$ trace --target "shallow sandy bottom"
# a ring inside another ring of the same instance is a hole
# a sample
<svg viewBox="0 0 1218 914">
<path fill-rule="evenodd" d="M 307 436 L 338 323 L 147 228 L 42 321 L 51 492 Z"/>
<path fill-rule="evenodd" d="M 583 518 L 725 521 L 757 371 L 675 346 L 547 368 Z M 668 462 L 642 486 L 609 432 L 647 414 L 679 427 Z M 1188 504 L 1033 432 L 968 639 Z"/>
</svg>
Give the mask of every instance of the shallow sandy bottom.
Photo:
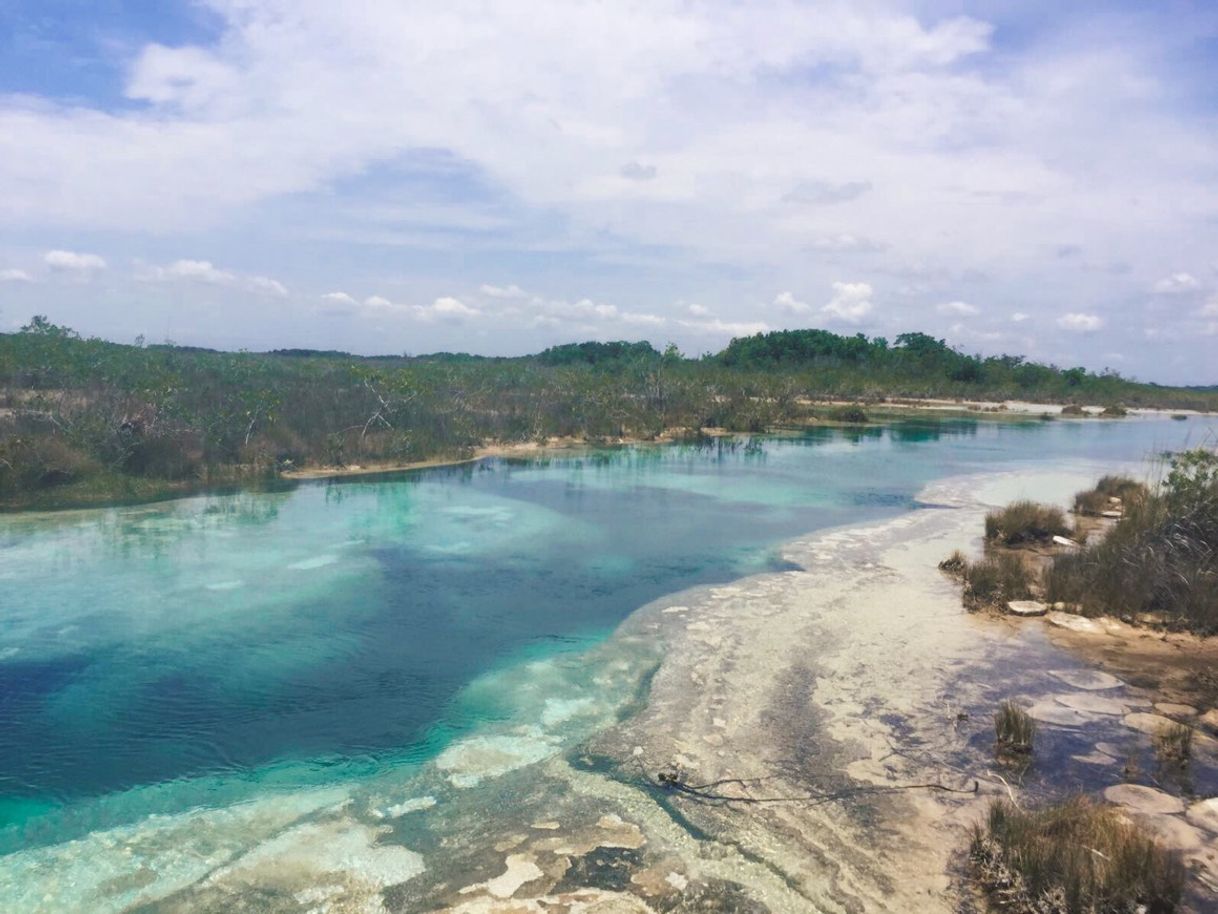
<svg viewBox="0 0 1218 914">
<path fill-rule="evenodd" d="M 1025 489 L 1059 500 L 1089 481 L 1090 473 L 957 480 L 924 492 L 924 508 L 890 522 L 817 534 L 783 549 L 793 569 L 679 594 L 643 608 L 587 660 L 607 693 L 639 692 L 620 701 L 590 738 L 573 747 L 556 736 L 563 721 L 590 708 L 550 703 L 536 725 L 459 741 L 418 775 L 350 786 L 290 812 L 282 799 L 244 814 L 242 847 L 183 821 L 156 823 L 88 845 L 96 873 L 106 855 L 118 856 L 110 881 L 88 886 L 89 910 L 200 912 L 530 912 L 951 912 L 968 903 L 959 852 L 990 797 L 1011 795 L 1027 799 L 1069 788 L 1100 789 L 1121 781 L 1119 761 L 1146 748 L 1150 739 L 1132 723 L 1154 712 L 1151 696 L 1113 676 L 1096 676 L 1038 620 L 1011 621 L 966 615 L 957 588 L 935 568 L 953 549 L 976 543 L 984 510 Z M 1021 774 L 995 766 L 990 713 L 1008 696 L 1037 709 L 1043 726 L 1036 766 Z M 1143 797 L 1149 822 L 1198 841 L 1194 862 L 1212 853 L 1214 810 Z M 85 879 L 82 846 L 41 849 L 24 863 L 59 873 L 69 859 L 82 868 L 64 877 Z M 693 786 L 721 782 L 705 791 L 733 802 L 693 796 L 655 784 L 662 770 Z M 21 910 L 69 910 L 63 904 L 26 896 Z M 132 843 L 144 850 L 135 871 L 120 864 Z"/>
</svg>

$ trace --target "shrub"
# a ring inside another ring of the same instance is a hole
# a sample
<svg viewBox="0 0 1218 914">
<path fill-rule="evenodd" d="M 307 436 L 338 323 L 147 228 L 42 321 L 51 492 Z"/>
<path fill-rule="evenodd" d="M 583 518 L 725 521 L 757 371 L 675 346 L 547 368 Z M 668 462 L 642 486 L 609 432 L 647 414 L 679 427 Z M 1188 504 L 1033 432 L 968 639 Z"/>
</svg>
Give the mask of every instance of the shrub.
<svg viewBox="0 0 1218 914">
<path fill-rule="evenodd" d="M 1115 497 L 1123 502 L 1145 496 L 1149 490 L 1145 484 L 1126 476 L 1114 475 L 1106 475 L 1100 479 L 1096 486 L 1092 489 L 1077 493 L 1074 500 L 1074 508 L 1080 514 L 1097 515 L 1111 506 L 1109 499 Z"/>
<path fill-rule="evenodd" d="M 1191 727 L 1178 723 L 1171 723 L 1163 726 L 1157 731 L 1154 737 L 1154 743 L 1156 754 L 1161 762 L 1181 766 L 1187 765 L 1190 759 L 1194 732 Z"/>
<path fill-rule="evenodd" d="M 1001 753 L 1031 754 L 1036 729 L 1035 724 L 1030 715 L 1011 700 L 1005 700 L 994 715 L 997 747 Z"/>
<path fill-rule="evenodd" d="M 1061 413 L 1062 416 L 1086 416 L 1087 412 L 1084 408 L 1076 404 L 1069 404 L 1062 408 Z"/>
<path fill-rule="evenodd" d="M 1115 418 L 1126 417 L 1128 413 L 1127 409 L 1122 404 L 1110 404 L 1102 410 L 1100 415 L 1104 417 Z"/>
<path fill-rule="evenodd" d="M 1032 598 L 1031 577 L 1026 567 L 1017 555 L 1001 554 L 987 557 L 975 563 L 966 563 L 959 573 L 964 582 L 963 597 L 964 605 L 972 611 L 989 606 L 1000 606 L 1007 601 Z"/>
<path fill-rule="evenodd" d="M 1048 541 L 1055 535 L 1067 536 L 1071 532 L 1063 512 L 1058 508 L 1025 500 L 1016 502 L 1001 510 L 990 512 L 985 519 L 985 534 L 987 539 L 1009 545 L 1017 545 L 1023 543 Z"/>
<path fill-rule="evenodd" d="M 1143 911 L 1147 914 L 1169 914 L 1179 907 L 1186 873 L 1180 859 L 1120 816 L 1116 809 L 1079 797 L 1036 810 L 1023 811 L 1003 799 L 992 803 L 985 825 L 975 828 L 970 855 L 980 882 L 1005 909 L 1022 914 L 1049 912 L 1064 914 L 1101 914 Z"/>
<path fill-rule="evenodd" d="M 955 577 L 963 577 L 969 567 L 969 563 L 965 555 L 959 550 L 955 550 L 949 557 L 940 562 L 938 566 L 940 570 Z"/>
<path fill-rule="evenodd" d="M 1124 499 L 1123 517 L 1104 537 L 1082 549 L 1058 557 L 1044 575 L 1048 600 L 1078 604 L 1080 613 L 1091 616 L 1109 614 L 1136 620 L 1142 614 L 1154 614 L 1172 628 L 1193 630 L 1201 634 L 1218 633 L 1218 457 L 1209 451 L 1193 451 L 1171 457 L 1171 470 L 1159 490 Z"/>
</svg>

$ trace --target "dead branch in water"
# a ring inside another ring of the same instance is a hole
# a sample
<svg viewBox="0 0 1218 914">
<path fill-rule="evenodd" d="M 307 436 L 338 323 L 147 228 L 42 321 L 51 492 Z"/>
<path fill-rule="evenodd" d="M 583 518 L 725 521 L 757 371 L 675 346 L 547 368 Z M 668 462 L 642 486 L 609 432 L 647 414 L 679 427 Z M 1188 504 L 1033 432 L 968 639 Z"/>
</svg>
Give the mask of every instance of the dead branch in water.
<svg viewBox="0 0 1218 914">
<path fill-rule="evenodd" d="M 644 779 L 653 788 L 707 802 L 753 804 L 794 803 L 822 804 L 848 798 L 853 796 L 913 790 L 930 790 L 960 794 L 976 794 L 979 790 L 979 782 L 974 778 L 971 788 L 958 788 L 934 782 L 900 785 L 864 785 L 835 791 L 793 796 L 736 796 L 717 792 L 718 788 L 728 785 L 737 785 L 743 790 L 748 791 L 752 785 L 775 779 L 776 775 L 751 778 L 726 778 L 702 784 L 690 784 L 686 782 L 678 769 L 672 768 L 659 771 L 653 779 L 640 762 L 639 766 Z"/>
</svg>

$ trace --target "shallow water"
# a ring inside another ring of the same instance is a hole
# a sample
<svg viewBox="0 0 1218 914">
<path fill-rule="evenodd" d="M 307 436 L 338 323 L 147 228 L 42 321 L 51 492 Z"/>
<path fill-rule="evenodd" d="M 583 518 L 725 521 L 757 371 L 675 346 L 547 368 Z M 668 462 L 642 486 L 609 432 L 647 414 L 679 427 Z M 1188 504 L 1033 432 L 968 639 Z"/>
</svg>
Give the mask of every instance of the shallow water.
<svg viewBox="0 0 1218 914">
<path fill-rule="evenodd" d="M 811 530 L 886 518 L 915 508 L 915 493 L 937 478 L 1034 466 L 1089 465 L 1104 471 L 1215 435 L 1212 423 L 1138 419 L 1116 422 L 926 420 L 858 431 L 820 430 L 804 435 L 704 447 L 639 447 L 538 461 L 498 461 L 373 479 L 310 483 L 286 492 L 201 497 L 152 506 L 5 518 L 0 529 L 0 853 L 28 851 L 0 860 L 0 881 L 38 898 L 45 860 L 27 852 L 104 829 L 122 829 L 146 816 L 208 807 L 214 846 L 236 846 L 272 831 L 285 813 L 229 805 L 270 795 L 292 797 L 293 810 L 335 801 L 330 788 L 364 788 L 433 760 L 456 786 L 540 758 L 630 710 L 656 660 L 643 643 L 609 655 L 594 648 L 630 611 L 662 595 L 781 566 L 778 544 Z"/>
</svg>

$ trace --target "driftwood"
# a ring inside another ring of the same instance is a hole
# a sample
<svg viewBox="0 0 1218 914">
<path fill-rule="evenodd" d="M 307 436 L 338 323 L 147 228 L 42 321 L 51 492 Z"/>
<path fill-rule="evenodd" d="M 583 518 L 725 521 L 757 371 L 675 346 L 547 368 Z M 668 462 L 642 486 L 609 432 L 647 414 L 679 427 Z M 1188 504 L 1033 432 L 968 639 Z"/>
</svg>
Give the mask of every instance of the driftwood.
<svg viewBox="0 0 1218 914">
<path fill-rule="evenodd" d="M 970 788 L 953 787 L 935 782 L 898 785 L 863 785 L 834 791 L 792 796 L 737 796 L 718 792 L 719 788 L 734 784 L 746 791 L 753 785 L 774 779 L 778 776 L 767 776 L 752 778 L 727 778 L 700 784 L 689 784 L 678 769 L 670 768 L 659 771 L 654 778 L 640 764 L 644 780 L 655 789 L 688 797 L 695 800 L 714 803 L 764 804 L 785 803 L 802 803 L 818 805 L 855 796 L 913 790 L 930 790 L 959 794 L 976 794 L 979 790 L 979 783 L 975 778 Z"/>
</svg>

